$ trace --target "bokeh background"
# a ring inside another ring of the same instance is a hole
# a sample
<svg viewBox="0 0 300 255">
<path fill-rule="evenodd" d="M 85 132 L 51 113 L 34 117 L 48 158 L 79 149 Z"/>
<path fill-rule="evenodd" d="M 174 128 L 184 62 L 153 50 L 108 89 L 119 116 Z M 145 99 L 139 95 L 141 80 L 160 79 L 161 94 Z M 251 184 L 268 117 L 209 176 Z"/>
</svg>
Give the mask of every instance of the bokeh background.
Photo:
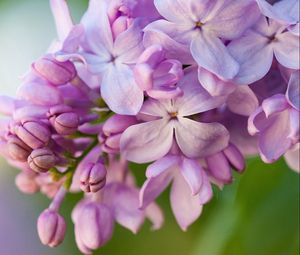
<svg viewBox="0 0 300 255">
<path fill-rule="evenodd" d="M 172 216 L 168 200 L 168 191 L 158 200 L 165 213 L 165 225 L 163 229 L 157 232 L 150 231 L 150 223 L 145 224 L 140 233 L 136 236 L 121 227 L 117 227 L 112 240 L 108 244 L 95 254 L 118 255 L 216 255 L 299 255 L 299 176 L 288 168 L 283 159 L 274 165 L 265 165 L 258 159 L 254 158 L 248 160 L 247 172 L 241 176 L 236 175 L 233 184 L 224 188 L 222 192 L 215 190 L 215 196 L 212 202 L 206 206 L 200 219 L 185 233 L 180 230 Z M 0 0 L 0 94 L 14 95 L 19 82 L 19 77 L 27 71 L 31 63 L 45 51 L 55 35 L 55 30 L 49 6 L 47 0 Z M 80 254 L 75 245 L 73 231 L 73 226 L 69 218 L 72 208 L 81 197 L 77 195 L 68 195 L 61 212 L 68 220 L 68 228 L 66 240 L 62 246 L 54 250 L 41 246 L 36 231 L 36 220 L 39 214 L 49 203 L 48 199 L 41 195 L 28 196 L 19 192 L 14 185 L 14 178 L 17 172 L 6 164 L 4 159 L 0 159 L 0 255 L 51 255 Z M 87 7 L 87 0 L 69 0 L 73 15 L 76 21 Z M 140 184 L 144 179 L 144 167 L 132 166 Z"/>
</svg>

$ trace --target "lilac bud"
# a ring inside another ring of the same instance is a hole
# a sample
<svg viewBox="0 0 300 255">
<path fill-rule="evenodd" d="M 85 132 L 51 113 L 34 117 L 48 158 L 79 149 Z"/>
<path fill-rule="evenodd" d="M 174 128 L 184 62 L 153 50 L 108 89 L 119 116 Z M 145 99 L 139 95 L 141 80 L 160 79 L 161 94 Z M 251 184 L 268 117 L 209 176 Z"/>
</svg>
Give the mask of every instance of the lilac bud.
<svg viewBox="0 0 300 255">
<path fill-rule="evenodd" d="M 55 211 L 50 209 L 46 209 L 46 210 L 42 212 L 38 219 L 37 226 L 38 234 L 42 243 L 51 247 L 53 247 L 57 246 L 63 242 L 65 235 L 66 228 L 66 224 L 64 218 Z"/>
<path fill-rule="evenodd" d="M 73 215 L 77 215 L 74 218 L 75 228 L 79 231 L 75 231 L 76 237 L 76 241 L 79 247 L 83 252 L 95 250 L 103 246 L 112 236 L 113 229 L 114 225 L 113 216 L 111 210 L 106 206 L 102 204 L 97 204 L 93 202 L 89 202 L 81 205 L 74 210 L 78 211 Z"/>
<path fill-rule="evenodd" d="M 74 64 L 70 61 L 66 61 L 62 62 L 58 61 L 53 57 L 51 55 L 47 55 L 39 59 L 32 65 L 33 69 L 37 72 L 37 74 L 41 76 L 54 85 L 63 85 L 69 82 L 76 77 L 77 73 Z"/>
<path fill-rule="evenodd" d="M 60 106 L 55 106 L 50 109 L 49 114 L 50 121 L 53 127 L 54 127 L 58 134 L 65 135 L 69 135 L 75 132 L 76 132 L 77 129 L 79 125 L 79 118 L 78 116 L 75 112 L 74 113 L 70 107 L 63 105 L 58 105 Z"/>
<path fill-rule="evenodd" d="M 208 167 L 208 170 L 212 177 L 223 184 L 226 184 L 231 183 L 232 179 L 232 175 L 230 166 L 223 152 L 219 152 L 206 158 L 206 162 Z"/>
<path fill-rule="evenodd" d="M 48 171 L 51 168 L 55 166 L 57 162 L 57 158 L 51 150 L 47 148 L 40 148 L 42 149 L 37 149 L 32 151 L 32 152 L 28 158 L 28 163 L 31 169 L 39 173 L 44 173 Z"/>
<path fill-rule="evenodd" d="M 245 161 L 244 157 L 237 147 L 233 144 L 229 144 L 229 145 L 223 152 L 229 162 L 231 166 L 239 172 L 243 172 L 245 168 Z"/>
<path fill-rule="evenodd" d="M 83 191 L 88 193 L 91 192 L 95 193 L 96 192 L 103 188 L 106 182 L 106 177 L 107 171 L 103 163 L 99 162 L 94 164 L 92 163 L 87 164 L 85 168 L 83 170 L 80 176 L 80 186 Z"/>
<path fill-rule="evenodd" d="M 31 194 L 35 193 L 39 190 L 39 186 L 35 180 L 36 174 L 32 173 L 32 174 L 24 172 L 21 172 L 16 176 L 15 183 L 19 190 L 24 193 L 29 194 Z"/>
<path fill-rule="evenodd" d="M 34 149 L 40 148 L 45 146 L 49 143 L 51 135 L 50 131 L 47 126 L 40 122 L 34 121 L 28 121 L 18 125 L 16 125 L 14 129 L 17 136 L 25 143 L 30 147 Z"/>
<path fill-rule="evenodd" d="M 28 157 L 32 151 L 32 149 L 28 146 L 21 140 L 17 137 L 12 135 L 8 137 L 8 143 L 7 141 L 8 148 L 8 152 L 12 159 L 23 162 L 26 162 Z"/>
<path fill-rule="evenodd" d="M 118 153 L 120 148 L 120 139 L 123 132 L 130 126 L 138 123 L 137 119 L 135 117 L 115 114 L 107 120 L 104 124 L 102 129 L 103 133 L 99 136 L 99 140 L 102 144 L 102 150 L 108 153 Z"/>
</svg>

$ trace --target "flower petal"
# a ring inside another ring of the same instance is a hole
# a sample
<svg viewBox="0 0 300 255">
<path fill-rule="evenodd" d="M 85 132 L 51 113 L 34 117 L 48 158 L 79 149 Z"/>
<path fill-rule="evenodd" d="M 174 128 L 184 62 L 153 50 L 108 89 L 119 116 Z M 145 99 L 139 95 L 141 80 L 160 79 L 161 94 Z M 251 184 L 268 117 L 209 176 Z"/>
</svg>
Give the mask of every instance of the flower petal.
<svg viewBox="0 0 300 255">
<path fill-rule="evenodd" d="M 213 196 L 213 192 L 211 184 L 207 175 L 205 171 L 201 171 L 202 173 L 202 185 L 198 195 L 200 200 L 200 204 L 205 204 L 209 202 L 212 198 Z"/>
<path fill-rule="evenodd" d="M 164 216 L 162 211 L 159 206 L 155 203 L 151 203 L 145 210 L 145 213 L 147 217 L 152 223 L 151 231 L 152 230 L 157 230 L 161 228 L 164 222 Z"/>
<path fill-rule="evenodd" d="M 189 225 L 193 223 L 201 214 L 202 210 L 202 206 L 199 200 L 199 196 L 193 196 L 191 195 L 189 186 L 181 176 L 182 175 L 177 175 L 174 179 L 173 184 L 171 189 L 170 198 L 171 206 L 172 210 L 177 222 L 183 231 L 186 231 Z"/>
<path fill-rule="evenodd" d="M 285 32 L 276 36 L 277 41 L 273 43 L 274 45 L 274 52 L 275 56 L 279 63 L 286 67 L 294 69 L 298 69 L 300 68 L 299 45 L 299 37 L 289 32 Z"/>
<path fill-rule="evenodd" d="M 65 41 L 63 40 L 67 37 L 73 26 L 73 24 L 68 6 L 67 2 L 64 0 L 50 0 L 50 4 L 51 8 L 54 18 L 58 35 L 60 41 Z"/>
<path fill-rule="evenodd" d="M 94 53 L 101 55 L 105 52 L 112 52 L 113 48 L 113 39 L 112 35 L 111 28 L 107 14 L 107 5 L 104 1 L 94 0 L 90 0 L 89 3 L 88 9 L 82 18 L 81 22 L 84 26 L 85 30 L 85 35 L 86 33 L 85 40 L 83 46 L 86 50 L 90 50 Z"/>
<path fill-rule="evenodd" d="M 126 65 L 119 64 L 117 65 L 113 65 L 111 64 L 104 74 L 101 85 L 101 95 L 104 100 L 108 105 L 110 109 L 119 114 L 128 115 L 135 115 L 141 109 L 143 101 L 143 91 L 139 88 L 134 79 L 132 70 Z"/>
<path fill-rule="evenodd" d="M 268 127 L 260 133 L 259 144 L 259 148 L 261 156 L 263 161 L 267 163 L 271 163 L 275 161 L 287 151 L 291 147 L 292 143 L 290 138 L 288 138 L 290 133 L 290 128 L 289 111 L 287 110 L 268 118 L 268 122 L 270 123 Z"/>
<path fill-rule="evenodd" d="M 143 39 L 143 34 L 140 22 L 140 20 L 134 20 L 133 24 L 125 31 L 120 34 L 116 39 L 114 43 L 114 52 L 115 56 L 118 56 L 117 61 L 121 61 L 120 62 L 129 64 L 130 63 L 136 63 L 137 59 L 142 53 L 144 49 L 142 41 Z"/>
<path fill-rule="evenodd" d="M 299 144 L 299 142 L 296 146 L 296 148 L 294 148 L 286 152 L 284 156 L 285 160 L 290 168 L 299 173 L 300 171 L 300 153 L 299 148 L 300 150 Z"/>
<path fill-rule="evenodd" d="M 233 93 L 228 96 L 227 103 L 228 108 L 234 113 L 245 116 L 248 116 L 252 114 L 256 109 L 259 105 L 258 99 L 257 98 L 253 91 L 247 86 L 240 86 L 236 88 L 236 89 Z"/>
<path fill-rule="evenodd" d="M 146 173 L 146 177 L 149 178 L 155 177 L 159 175 L 173 166 L 179 162 L 179 157 L 177 156 L 171 155 L 167 155 L 160 159 L 159 159 L 147 167 Z"/>
<path fill-rule="evenodd" d="M 215 153 L 227 147 L 229 139 L 229 134 L 225 127 L 218 123 L 201 123 L 185 118 L 178 118 L 178 122 L 175 127 L 175 135 L 178 145 L 182 151 L 186 156 L 191 158 L 204 157 Z"/>
<path fill-rule="evenodd" d="M 180 165 L 180 171 L 185 180 L 189 186 L 191 190 L 191 195 L 195 195 L 199 193 L 203 183 L 202 176 L 202 172 L 203 170 L 199 163 L 195 160 L 189 159 L 185 157 L 182 157 L 182 161 Z"/>
<path fill-rule="evenodd" d="M 213 109 L 217 107 L 222 105 L 225 101 L 225 97 L 211 97 L 208 93 L 199 83 L 197 75 L 197 68 L 188 68 L 185 72 L 185 76 L 178 82 L 178 86 L 183 90 L 184 94 L 183 96 L 176 99 L 174 104 L 178 109 L 178 116 L 188 116 Z"/>
<path fill-rule="evenodd" d="M 140 191 L 140 196 L 139 194 L 140 202 L 140 208 L 143 209 L 145 208 L 155 200 L 166 188 L 170 183 L 173 177 L 172 173 L 170 172 L 175 169 L 171 169 L 170 171 L 166 171 L 159 175 L 155 177 L 150 178 L 145 181 Z"/>
<path fill-rule="evenodd" d="M 213 34 L 209 32 L 203 32 L 197 36 L 192 40 L 191 47 L 191 51 L 193 58 L 197 61 L 198 65 L 215 74 L 225 79 L 231 79 L 238 73 L 239 69 L 239 64 L 232 58 L 223 42 Z"/>
<path fill-rule="evenodd" d="M 173 126 L 164 119 L 159 120 L 151 121 L 129 127 L 122 135 L 120 143 L 120 147 L 124 157 L 131 161 L 138 163 L 144 163 L 153 161 L 158 159 L 162 157 L 168 153 L 171 148 L 173 140 Z"/>
<path fill-rule="evenodd" d="M 300 100 L 299 96 L 300 92 L 300 72 L 298 71 L 293 73 L 292 74 L 288 84 L 287 95 L 286 93 L 289 102 L 293 107 L 299 110 L 300 110 Z"/>
<path fill-rule="evenodd" d="M 239 84 L 250 84 L 260 79 L 265 76 L 270 69 L 273 59 L 273 51 L 272 44 L 268 44 L 268 39 L 253 31 L 251 31 L 244 36 L 238 39 L 233 41 L 227 46 L 230 53 L 237 61 L 240 65 L 240 69 L 238 74 L 234 79 L 235 82 Z"/>
</svg>

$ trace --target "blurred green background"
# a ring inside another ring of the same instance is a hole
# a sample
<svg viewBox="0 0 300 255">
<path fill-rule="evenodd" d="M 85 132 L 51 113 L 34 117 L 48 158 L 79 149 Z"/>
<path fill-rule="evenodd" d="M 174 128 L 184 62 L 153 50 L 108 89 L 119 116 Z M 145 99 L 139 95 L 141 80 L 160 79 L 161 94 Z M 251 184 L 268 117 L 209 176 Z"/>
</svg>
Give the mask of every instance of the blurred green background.
<svg viewBox="0 0 300 255">
<path fill-rule="evenodd" d="M 165 225 L 162 230 L 154 232 L 150 231 L 150 223 L 145 224 L 140 233 L 136 235 L 118 226 L 112 239 L 108 244 L 95 254 L 116 255 L 214 255 L 299 255 L 299 175 L 290 170 L 282 160 L 272 165 L 265 165 L 258 159 L 249 159 L 247 170 L 242 176 L 236 175 L 233 184 L 224 188 L 223 192 L 216 190 L 213 201 L 205 207 L 202 215 L 196 223 L 190 227 L 186 233 L 182 232 L 176 224 L 171 212 L 168 200 L 168 190 L 158 201 L 165 213 Z M 55 30 L 47 0 L 0 0 L 0 94 L 14 95 L 20 76 L 26 72 L 32 61 L 43 53 L 55 35 Z M 69 218 L 72 208 L 81 197 L 77 195 L 68 195 L 61 212 L 68 220 L 68 228 L 66 240 L 62 246 L 54 250 L 42 246 L 39 242 L 36 231 L 36 219 L 41 211 L 49 205 L 49 200 L 40 194 L 29 196 L 20 193 L 14 185 L 14 177 L 18 172 L 10 167 L 0 158 L 0 255 L 51 255 L 80 254 L 75 245 L 72 224 Z M 87 1 L 74 0 L 69 2 L 76 21 L 80 17 L 87 5 Z M 144 168 L 132 166 L 140 184 L 144 181 Z"/>
</svg>

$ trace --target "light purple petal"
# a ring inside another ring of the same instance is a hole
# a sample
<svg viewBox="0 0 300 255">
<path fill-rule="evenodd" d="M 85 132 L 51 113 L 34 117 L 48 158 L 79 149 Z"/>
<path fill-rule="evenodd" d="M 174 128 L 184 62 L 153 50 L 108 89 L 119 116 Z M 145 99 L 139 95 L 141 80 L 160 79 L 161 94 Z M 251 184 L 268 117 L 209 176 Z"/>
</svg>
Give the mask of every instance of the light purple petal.
<svg viewBox="0 0 300 255">
<path fill-rule="evenodd" d="M 207 21 L 207 23 L 204 21 L 203 29 L 213 33 L 217 36 L 224 39 L 230 40 L 235 39 L 239 37 L 250 27 L 257 21 L 260 15 L 260 12 L 255 2 L 251 0 L 246 0 L 240 1 L 231 0 L 227 1 L 219 1 L 224 4 L 219 8 L 217 12 L 211 11 L 214 13 L 214 17 Z"/>
<path fill-rule="evenodd" d="M 229 138 L 229 134 L 225 127 L 218 123 L 201 123 L 185 118 L 178 118 L 178 122 L 175 127 L 175 135 L 178 145 L 184 154 L 188 157 L 195 158 L 200 157 L 204 157 L 215 153 L 227 147 Z"/>
<path fill-rule="evenodd" d="M 66 0 L 50 0 L 50 4 L 51 8 L 54 18 L 58 35 L 60 41 L 63 41 L 67 36 L 71 30 L 73 26 L 73 24 L 67 2 Z"/>
<path fill-rule="evenodd" d="M 285 32 L 276 36 L 276 41 L 273 43 L 274 51 L 275 56 L 279 63 L 286 67 L 294 69 L 299 69 L 300 67 L 300 63 L 299 50 L 300 52 L 299 43 L 299 37 L 289 32 Z"/>
<path fill-rule="evenodd" d="M 104 100 L 108 105 L 110 109 L 119 114 L 130 115 L 134 115 L 140 111 L 143 101 L 143 91 L 139 88 L 134 79 L 132 70 L 126 65 L 121 64 L 115 65 L 111 64 L 109 68 L 105 72 L 102 80 L 101 87 L 101 95 Z"/>
<path fill-rule="evenodd" d="M 267 118 L 271 115 L 275 113 L 279 113 L 279 112 L 283 111 L 288 108 L 288 104 L 286 99 L 284 95 L 280 94 L 277 94 L 263 101 L 262 106 L 264 112 Z"/>
<path fill-rule="evenodd" d="M 174 179 L 171 190 L 170 197 L 171 206 L 172 210 L 177 222 L 183 231 L 186 231 L 189 225 L 196 221 L 201 214 L 202 210 L 202 206 L 199 200 L 199 196 L 191 196 L 190 188 L 181 175 L 177 175 Z"/>
<path fill-rule="evenodd" d="M 250 84 L 260 79 L 265 76 L 270 69 L 273 59 L 273 51 L 272 44 L 268 44 L 268 39 L 255 32 L 251 31 L 244 36 L 238 39 L 233 41 L 228 45 L 228 49 L 230 53 L 237 61 L 240 65 L 240 69 L 238 74 L 234 79 L 235 82 L 239 84 Z"/>
<path fill-rule="evenodd" d="M 112 52 L 113 48 L 113 39 L 112 35 L 111 28 L 107 14 L 107 5 L 104 1 L 94 0 L 90 0 L 87 12 L 84 15 L 81 22 L 84 26 L 86 35 L 85 38 L 84 48 L 91 51 L 96 54 L 102 55 L 102 52 Z"/>
<path fill-rule="evenodd" d="M 287 95 L 286 93 L 289 102 L 293 107 L 299 110 L 300 110 L 300 74 L 299 76 L 300 72 L 298 71 L 293 73 L 292 74 L 288 84 Z"/>
<path fill-rule="evenodd" d="M 143 42 L 145 47 L 148 47 L 154 44 L 160 44 L 166 51 L 166 57 L 170 59 L 176 59 L 182 62 L 182 64 L 192 64 L 195 62 L 192 57 L 189 49 L 189 45 L 180 43 L 176 41 L 166 33 L 169 32 L 168 26 L 168 22 L 164 20 L 159 20 L 154 22 L 153 22 L 144 29 L 144 33 L 145 31 Z"/>
<path fill-rule="evenodd" d="M 264 131 L 260 133 L 259 144 L 259 148 L 261 156 L 264 162 L 271 163 L 275 161 L 287 151 L 291 147 L 292 143 L 288 137 L 290 133 L 290 127 L 289 112 L 290 111 L 286 110 L 269 118 L 268 121 L 270 124 Z"/>
<path fill-rule="evenodd" d="M 199 193 L 203 183 L 202 176 L 202 172 L 203 170 L 199 163 L 195 160 L 190 159 L 183 157 L 180 165 L 180 169 L 181 175 L 182 175 L 189 186 L 191 191 L 191 195 L 195 195 Z"/>
<path fill-rule="evenodd" d="M 290 150 L 285 153 L 284 157 L 289 167 L 295 171 L 299 173 L 300 171 L 300 158 L 299 143 L 295 146 L 297 147 Z"/>
<path fill-rule="evenodd" d="M 200 200 L 200 204 L 205 204 L 209 202 L 212 198 L 213 196 L 213 192 L 211 184 L 207 175 L 205 171 L 201 171 L 202 173 L 202 185 L 198 195 Z"/>
<path fill-rule="evenodd" d="M 136 19 L 133 23 L 127 30 L 123 32 L 118 36 L 117 37 L 114 43 L 114 49 L 113 51 L 115 56 L 118 56 L 118 61 L 122 62 L 123 63 L 136 63 L 137 59 L 142 53 L 144 49 L 143 43 L 142 42 L 143 38 L 143 34 L 141 26 L 140 21 Z"/>
<path fill-rule="evenodd" d="M 127 129 L 122 135 L 120 143 L 120 147 L 124 157 L 129 160 L 138 163 L 144 163 L 153 161 L 158 159 L 164 156 L 168 153 L 171 148 L 173 140 L 173 126 L 164 119 L 161 119 L 131 126 Z"/>
<path fill-rule="evenodd" d="M 157 230 L 161 228 L 164 222 L 164 216 L 162 211 L 159 206 L 155 203 L 151 203 L 145 210 L 146 217 L 152 222 L 152 225 L 151 230 Z"/>
<path fill-rule="evenodd" d="M 159 175 L 173 166 L 179 162 L 179 158 L 178 156 L 168 155 L 160 159 L 159 159 L 147 167 L 146 173 L 146 177 L 149 178 L 155 177 Z"/>
<path fill-rule="evenodd" d="M 140 227 L 144 221 L 144 215 L 143 211 L 139 209 L 139 194 L 138 190 L 128 186 L 121 184 L 111 184 L 105 188 L 105 197 L 104 202 L 113 208 L 115 220 L 121 225 L 130 230 L 134 233 L 137 233 Z"/>
<path fill-rule="evenodd" d="M 155 6 L 161 15 L 168 20 L 177 23 L 193 23 L 193 21 L 191 11 L 189 8 L 188 3 L 192 1 L 189 0 L 154 0 L 154 2 Z"/>
<path fill-rule="evenodd" d="M 143 185 L 140 191 L 140 197 L 139 195 L 140 201 L 140 208 L 143 209 L 145 208 L 155 200 L 166 188 L 170 183 L 174 175 L 170 172 L 175 169 L 171 169 L 170 171 L 166 171 L 156 177 L 153 177 L 146 180 Z"/>
<path fill-rule="evenodd" d="M 215 96 L 220 96 L 227 95 L 231 93 L 235 90 L 236 86 L 233 82 L 220 79 L 219 77 L 203 68 L 199 67 L 198 70 L 198 77 L 199 81 L 204 88 L 208 91 L 210 95 Z"/>
<path fill-rule="evenodd" d="M 225 101 L 225 97 L 212 97 L 199 83 L 197 75 L 197 69 L 193 67 L 186 69 L 185 76 L 178 82 L 178 86 L 183 90 L 184 94 L 183 96 L 174 100 L 175 105 L 178 109 L 178 116 L 189 116 L 198 113 L 207 111 L 215 108 L 222 105 Z"/>
<path fill-rule="evenodd" d="M 245 116 L 248 116 L 252 114 L 256 109 L 259 105 L 258 99 L 257 98 L 253 91 L 247 86 L 240 86 L 236 88 L 236 89 L 233 93 L 228 96 L 227 103 L 228 108 L 234 113 Z"/>
<path fill-rule="evenodd" d="M 192 40 L 191 47 L 191 51 L 192 55 L 198 64 L 198 65 L 215 74 L 225 79 L 231 79 L 238 73 L 239 69 L 239 65 L 236 61 L 229 53 L 226 47 L 221 40 L 214 35 L 208 32 L 203 31 L 196 37 Z"/>
<path fill-rule="evenodd" d="M 149 98 L 144 103 L 140 111 L 140 113 L 148 115 L 157 117 L 161 117 L 168 116 L 168 112 L 167 110 L 170 106 L 170 100 L 160 100 L 160 101 Z"/>
</svg>

